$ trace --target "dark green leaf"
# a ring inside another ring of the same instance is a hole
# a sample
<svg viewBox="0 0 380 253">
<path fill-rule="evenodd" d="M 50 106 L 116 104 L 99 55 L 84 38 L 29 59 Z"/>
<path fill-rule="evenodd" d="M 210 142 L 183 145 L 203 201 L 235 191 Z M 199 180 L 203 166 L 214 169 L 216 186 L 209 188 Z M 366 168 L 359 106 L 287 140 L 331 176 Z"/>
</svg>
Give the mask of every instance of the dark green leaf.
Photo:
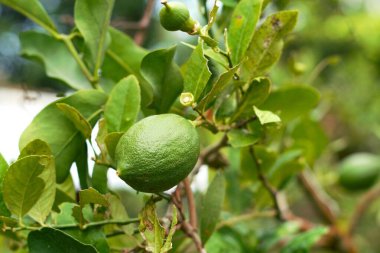
<svg viewBox="0 0 380 253">
<path fill-rule="evenodd" d="M 162 49 L 154 51 L 145 56 L 141 64 L 141 73 L 149 82 L 153 88 L 154 95 L 153 106 L 159 114 L 168 112 L 170 108 L 173 103 L 181 93 L 183 89 L 183 79 L 179 67 L 174 63 L 173 58 L 177 47 L 172 47 L 167 49 Z"/>
<path fill-rule="evenodd" d="M 88 158 L 87 145 L 88 144 L 84 143 L 78 154 L 78 155 L 75 160 L 75 162 L 77 169 L 79 180 L 80 185 L 81 189 L 87 189 L 88 187 L 89 176 L 88 171 Z"/>
<path fill-rule="evenodd" d="M 315 89 L 309 86 L 297 85 L 299 86 L 294 85 L 289 87 L 281 88 L 272 92 L 268 98 L 260 107 L 264 110 L 268 110 L 279 114 L 281 119 L 285 123 L 310 111 L 317 106 L 320 97 L 319 92 Z"/>
<path fill-rule="evenodd" d="M 101 194 L 93 188 L 88 188 L 90 189 L 83 190 L 79 192 L 79 197 L 80 201 L 79 201 L 82 208 L 87 204 L 98 204 L 106 207 L 110 205 L 104 195 Z"/>
<path fill-rule="evenodd" d="M 317 227 L 312 229 L 293 238 L 281 251 L 281 253 L 306 253 L 310 252 L 311 247 L 325 234 L 328 232 L 328 228 L 324 227 Z"/>
<path fill-rule="evenodd" d="M 257 23 L 260 17 L 261 10 L 262 4 L 262 0 L 241 0 L 235 8 L 231 18 L 230 24 L 228 30 L 228 44 L 231 52 L 231 56 L 233 64 L 239 64 L 243 59 L 252 39 L 255 29 Z"/>
<path fill-rule="evenodd" d="M 35 139 L 26 145 L 22 150 L 18 158 L 19 159 L 20 159 L 27 156 L 34 155 L 45 155 L 49 156 L 52 155 L 51 150 L 47 143 L 39 139 Z"/>
<path fill-rule="evenodd" d="M 74 89 L 88 89 L 92 87 L 90 83 L 83 74 L 80 67 L 68 50 L 63 41 L 59 41 L 48 35 L 32 31 L 28 31 L 20 34 L 20 38 L 22 47 L 21 54 L 30 57 L 37 58 L 42 61 L 45 67 L 47 75 L 53 78 L 59 79 Z"/>
<path fill-rule="evenodd" d="M 75 8 L 74 13 L 75 23 L 80 32 L 84 38 L 85 44 L 89 51 L 90 52 L 91 64 L 94 68 L 94 72 L 100 71 L 100 68 L 103 61 L 107 45 L 107 40 L 108 28 L 111 16 L 114 3 L 114 0 L 76 0 L 75 3 Z"/>
<path fill-rule="evenodd" d="M 8 165 L 0 152 L 0 216 L 10 216 L 11 214 L 6 205 L 4 201 L 3 194 L 3 182 L 5 174 L 8 169 Z"/>
<path fill-rule="evenodd" d="M 69 230 L 65 230 L 66 233 L 74 238 L 84 244 L 91 245 L 96 248 L 99 253 L 109 253 L 110 250 L 105 235 L 100 228 L 94 228 L 92 229 L 81 230 L 75 229 Z"/>
<path fill-rule="evenodd" d="M 109 98 L 105 106 L 104 116 L 106 121 L 108 132 L 124 132 L 128 130 L 134 123 L 138 115 L 140 108 L 140 99 L 141 101 L 140 88 L 138 82 L 135 76 L 131 75 L 126 78 L 122 79 L 112 90 L 109 96 Z"/>
<path fill-rule="evenodd" d="M 194 50 L 191 55 L 189 59 L 182 68 L 182 70 L 184 77 L 184 92 L 189 92 L 193 94 L 195 101 L 198 101 L 199 97 L 202 93 L 207 84 L 210 77 L 211 73 L 208 68 L 207 64 L 207 60 L 204 55 L 203 48 L 203 44 L 201 41 Z"/>
<path fill-rule="evenodd" d="M 223 173 L 218 173 L 213 180 L 209 186 L 201 207 L 200 233 L 202 243 L 205 244 L 212 234 L 213 233 L 217 223 L 219 221 L 219 217 L 221 212 L 224 200 L 225 190 L 225 181 Z"/>
<path fill-rule="evenodd" d="M 263 125 L 271 123 L 276 123 L 281 122 L 281 120 L 279 116 L 270 111 L 259 110 L 258 108 L 254 106 L 253 109 L 258 119 L 262 126 Z"/>
<path fill-rule="evenodd" d="M 108 189 L 107 184 L 107 177 L 108 167 L 103 165 L 95 164 L 93 169 L 92 178 L 92 187 L 98 191 L 99 193 L 103 194 L 107 193 Z"/>
<path fill-rule="evenodd" d="M 72 106 L 69 105 L 64 103 L 56 103 L 56 105 L 65 115 L 74 125 L 76 129 L 80 131 L 87 140 L 91 137 L 92 128 L 90 124 L 79 111 Z"/>
<path fill-rule="evenodd" d="M 252 106 L 257 106 L 261 104 L 266 100 L 268 96 L 270 91 L 271 83 L 269 79 L 265 77 L 259 77 L 261 78 L 256 78 L 251 82 L 250 83 L 248 88 L 241 100 L 241 101 L 236 112 L 233 116 L 231 120 L 231 121 L 235 121 L 241 117 L 249 115 L 251 116 L 253 114 L 252 110 Z"/>
<path fill-rule="evenodd" d="M 51 156 L 28 156 L 16 161 L 16 162 L 11 165 L 5 175 L 3 183 L 3 189 L 4 199 L 7 206 L 12 213 L 20 218 L 29 212 L 33 207 L 33 212 L 29 213 L 40 222 L 49 214 L 54 201 L 55 191 L 55 184 L 54 161 Z M 43 195 L 47 199 L 40 199 Z"/>
<path fill-rule="evenodd" d="M 260 135 L 258 135 L 254 133 L 250 133 L 248 130 L 244 129 L 234 129 L 230 131 L 227 134 L 229 142 L 230 143 L 232 147 L 237 148 L 249 146 L 254 144 L 260 139 Z"/>
<path fill-rule="evenodd" d="M 20 139 L 19 146 L 21 150 L 31 141 L 39 138 L 49 144 L 56 161 L 56 174 L 58 183 L 63 182 L 69 174 L 70 167 L 76 158 L 85 140 L 69 119 L 60 111 L 56 105 L 56 103 L 64 103 L 75 107 L 91 125 L 94 125 L 107 98 L 106 94 L 102 92 L 94 90 L 82 90 L 84 91 L 79 91 L 68 97 L 57 100 L 46 107 L 36 116 L 32 122 L 23 133 Z"/>
<path fill-rule="evenodd" d="M 84 244 L 75 239 L 69 235 L 59 230 L 45 227 L 38 231 L 33 231 L 29 233 L 28 238 L 28 246 L 31 253 L 93 253 L 99 253 L 93 246 Z"/>
<path fill-rule="evenodd" d="M 144 49 L 135 44 L 134 41 L 125 34 L 113 28 L 109 28 L 109 33 L 111 36 L 111 43 L 108 48 L 107 52 L 107 56 L 105 60 L 102 72 L 102 76 L 106 78 L 112 79 L 115 83 L 118 82 L 127 75 L 132 74 L 137 77 L 139 81 L 141 92 L 142 105 L 146 106 L 152 102 L 153 96 L 153 89 L 151 85 L 144 79 L 140 73 L 140 67 L 142 60 L 148 52 Z"/>
<path fill-rule="evenodd" d="M 57 30 L 54 23 L 48 15 L 46 11 L 39 1 L 37 0 L 0 0 L 0 4 L 1 3 L 10 7 L 19 12 L 38 24 L 43 27 L 50 32 L 56 32 Z"/>
<path fill-rule="evenodd" d="M 255 32 L 251 43 L 247 51 L 248 60 L 244 64 L 244 69 L 246 70 L 250 77 L 255 77 L 262 74 L 278 60 L 282 49 L 282 40 L 294 27 L 297 21 L 298 13 L 297 11 L 281 11 L 267 17 L 263 24 Z"/>
<path fill-rule="evenodd" d="M 124 133 L 118 132 L 108 134 L 105 138 L 105 143 L 107 147 L 108 154 L 114 161 L 115 156 L 115 152 L 117 144 L 118 144 L 119 140 Z"/>
</svg>

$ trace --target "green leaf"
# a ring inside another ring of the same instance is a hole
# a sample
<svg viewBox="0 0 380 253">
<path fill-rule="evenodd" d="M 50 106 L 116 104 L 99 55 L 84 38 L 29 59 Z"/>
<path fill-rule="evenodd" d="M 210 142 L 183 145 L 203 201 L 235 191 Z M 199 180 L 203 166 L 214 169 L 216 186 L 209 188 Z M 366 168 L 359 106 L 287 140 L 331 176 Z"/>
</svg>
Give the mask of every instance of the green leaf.
<svg viewBox="0 0 380 253">
<path fill-rule="evenodd" d="M 237 1 L 235 0 L 220 0 L 223 4 L 224 6 L 229 7 L 235 7 L 237 5 Z"/>
<path fill-rule="evenodd" d="M 211 75 L 209 68 L 208 70 L 207 60 L 204 54 L 203 48 L 203 44 L 201 41 L 194 50 L 191 55 L 187 62 L 186 62 L 182 68 L 182 70 L 184 77 L 184 88 L 183 92 L 189 92 L 193 94 L 195 101 L 198 101 L 200 96 L 205 88 Z"/>
<path fill-rule="evenodd" d="M 201 112 L 208 108 L 209 105 L 223 93 L 228 87 L 235 73 L 238 69 L 239 65 L 235 66 L 235 67 L 230 69 L 219 76 L 219 77 L 212 86 L 212 88 L 210 92 L 201 100 L 197 106 Z"/>
<path fill-rule="evenodd" d="M 57 30 L 54 23 L 53 22 L 49 16 L 44 8 L 38 0 L 0 0 L 0 3 L 8 6 L 19 12 L 24 15 L 50 32 L 55 33 Z"/>
<path fill-rule="evenodd" d="M 322 236 L 328 232 L 328 228 L 324 227 L 316 227 L 293 238 L 281 251 L 281 253 L 306 253 L 310 252 L 311 248 L 321 237 Z"/>
<path fill-rule="evenodd" d="M 5 174 L 6 173 L 8 169 L 8 165 L 0 152 L 0 216 L 10 216 L 11 214 L 6 205 L 4 201 L 3 192 L 3 182 Z"/>
<path fill-rule="evenodd" d="M 52 155 L 51 152 L 51 150 L 47 143 L 39 139 L 35 139 L 29 143 L 22 149 L 18 159 L 20 159 L 27 156 L 34 155 L 45 155 L 49 156 Z"/>
<path fill-rule="evenodd" d="M 278 60 L 282 50 L 282 39 L 293 29 L 296 24 L 298 15 L 298 11 L 281 11 L 268 16 L 262 25 L 255 32 L 251 43 L 247 51 L 248 60 L 244 62 L 244 69 L 248 72 L 250 77 L 255 77 L 262 74 Z"/>
<path fill-rule="evenodd" d="M 132 74 L 138 78 L 141 90 L 141 103 L 144 107 L 148 105 L 152 102 L 153 96 L 153 89 L 151 85 L 144 79 L 140 73 L 140 68 L 142 60 L 148 52 L 144 49 L 135 44 L 134 41 L 125 34 L 115 29 L 110 27 L 109 29 L 109 33 L 111 37 L 111 42 L 108 48 L 107 52 L 107 56 L 103 65 L 102 76 L 109 79 L 112 79 L 115 83 L 118 82 L 127 75 Z"/>
<path fill-rule="evenodd" d="M 54 175 L 54 165 L 52 165 L 53 161 L 52 157 L 46 156 L 28 156 L 16 161 L 16 162 L 11 165 L 5 175 L 3 183 L 3 191 L 5 203 L 10 211 L 19 218 L 21 218 L 26 214 L 39 202 L 39 205 L 34 209 L 43 211 L 42 217 L 45 213 L 49 213 L 54 201 L 55 187 L 55 182 L 51 183 L 51 175 Z M 48 199 L 41 202 L 47 202 L 42 204 L 39 200 L 43 195 L 48 197 Z M 53 194 L 51 194 L 51 188 L 54 188 Z"/>
<path fill-rule="evenodd" d="M 59 230 L 45 227 L 38 231 L 33 231 L 29 233 L 28 238 L 28 246 L 31 253 L 85 253 L 99 253 L 92 245 L 87 245 L 82 243 L 75 239 L 71 236 Z"/>
<path fill-rule="evenodd" d="M 231 56 L 233 64 L 237 64 L 242 61 L 249 46 L 251 41 L 254 34 L 256 25 L 260 17 L 262 5 L 262 0 L 241 0 L 235 8 L 231 18 L 230 24 L 228 30 L 228 44 L 231 52 Z"/>
<path fill-rule="evenodd" d="M 86 189 L 79 192 L 79 200 L 80 205 L 82 208 L 87 204 L 98 204 L 107 207 L 110 205 L 104 195 L 101 194 L 93 188 L 88 188 L 90 189 Z"/>
<path fill-rule="evenodd" d="M 169 232 L 166 238 L 165 242 L 160 251 L 160 253 L 165 253 L 169 251 L 172 247 L 172 238 L 176 230 L 176 225 L 178 220 L 177 219 L 177 209 L 173 204 L 172 207 L 173 210 L 172 215 L 172 220 Z"/>
<path fill-rule="evenodd" d="M 140 89 L 137 78 L 135 76 L 131 75 L 126 78 L 122 79 L 112 90 L 109 96 L 109 98 L 105 106 L 104 115 L 106 122 L 108 132 L 124 132 L 128 130 L 134 123 L 138 115 L 140 108 L 140 99 L 141 101 Z"/>
<path fill-rule="evenodd" d="M 170 108 L 173 103 L 181 93 L 183 89 L 183 79 L 179 67 L 174 63 L 173 58 L 176 50 L 176 46 L 166 49 L 162 49 L 154 51 L 145 56 L 141 64 L 141 73 L 149 82 L 153 88 L 154 95 L 153 106 L 159 114 L 168 112 Z"/>
<path fill-rule="evenodd" d="M 231 119 L 232 122 L 240 118 L 248 115 L 252 116 L 252 106 L 257 106 L 261 104 L 266 100 L 268 96 L 270 91 L 271 83 L 269 79 L 265 77 L 261 77 L 259 78 L 255 78 L 252 82 L 251 81 L 247 90 L 242 98 L 237 110 Z"/>
<path fill-rule="evenodd" d="M 19 224 L 18 220 L 10 217 L 0 216 L 0 222 L 1 222 L 0 224 L 5 225 L 8 227 L 18 227 L 19 225 Z"/>
<path fill-rule="evenodd" d="M 258 135 L 254 133 L 250 133 L 248 130 L 244 129 L 234 129 L 230 131 L 229 131 L 227 135 L 228 136 L 228 140 L 231 145 L 233 148 L 237 148 L 249 146 L 254 144 L 260 139 L 260 135 Z"/>
<path fill-rule="evenodd" d="M 59 41 L 48 35 L 32 31 L 28 31 L 20 34 L 21 46 L 21 54 L 28 57 L 36 58 L 44 64 L 47 76 L 60 80 L 72 88 L 77 90 L 84 89 L 90 89 L 92 86 L 82 72 L 80 67 L 68 50 L 63 41 Z"/>
<path fill-rule="evenodd" d="M 114 3 L 114 0 L 75 0 L 75 6 L 74 13 L 75 23 L 78 29 L 84 38 L 85 44 L 89 51 L 90 52 L 91 64 L 93 67 L 95 72 L 99 72 L 103 61 L 105 52 L 107 47 L 107 37 L 110 20 Z"/>
<path fill-rule="evenodd" d="M 217 223 L 219 221 L 219 217 L 221 212 L 224 200 L 225 190 L 225 179 L 223 173 L 218 173 L 213 180 L 209 186 L 203 201 L 201 209 L 200 232 L 201 240 L 204 245 L 213 233 Z"/>
<path fill-rule="evenodd" d="M 124 133 L 120 132 L 109 133 L 105 138 L 105 143 L 107 147 L 108 154 L 114 161 L 115 155 L 115 153 L 116 147 L 121 137 Z"/>
<path fill-rule="evenodd" d="M 60 212 L 55 216 L 55 224 L 58 225 L 77 224 L 76 220 L 72 215 L 72 211 L 75 205 L 77 204 L 73 203 L 68 203 L 66 202 L 61 204 L 60 203 L 59 208 Z"/>
<path fill-rule="evenodd" d="M 108 167 L 103 165 L 95 164 L 93 169 L 91 183 L 92 181 L 92 187 L 98 191 L 99 193 L 103 194 L 107 193 L 108 189 L 107 182 L 108 182 L 107 177 Z"/>
<path fill-rule="evenodd" d="M 147 252 L 160 253 L 163 244 L 165 233 L 165 229 L 161 225 L 158 219 L 155 207 L 155 203 L 149 200 L 141 212 L 139 216 L 140 220 L 139 230 L 142 236 L 146 240 L 146 244 L 145 248 Z"/>
<path fill-rule="evenodd" d="M 287 122 L 310 111 L 317 106 L 320 96 L 319 92 L 316 89 L 309 86 L 299 85 L 295 85 L 287 87 L 281 88 L 272 92 L 271 93 L 268 98 L 260 107 L 264 110 L 268 110 L 276 113 L 280 115 L 282 121 L 286 123 Z"/>
<path fill-rule="evenodd" d="M 91 136 L 92 128 L 90 124 L 79 111 L 72 106 L 69 105 L 64 103 L 56 103 L 56 105 L 65 115 L 83 135 L 88 140 Z"/>
<path fill-rule="evenodd" d="M 33 120 L 23 133 L 20 139 L 19 146 L 21 151 L 31 140 L 40 139 L 46 142 L 50 147 L 55 158 L 57 182 L 60 183 L 64 181 L 69 174 L 70 167 L 77 157 L 80 150 L 82 148 L 85 141 L 81 134 L 67 117 L 60 111 L 56 105 L 56 103 L 64 103 L 76 108 L 83 116 L 93 126 L 98 118 L 102 107 L 106 101 L 107 95 L 102 92 L 94 90 L 82 90 L 84 91 L 79 91 L 68 97 L 60 99 L 44 108 Z"/>
<path fill-rule="evenodd" d="M 129 218 L 129 217 L 125 208 L 119 197 L 118 197 L 114 195 L 107 195 L 108 202 L 110 203 L 110 206 L 109 206 L 111 213 L 112 218 L 116 220 L 125 220 Z"/>
<path fill-rule="evenodd" d="M 77 169 L 79 180 L 80 185 L 81 189 L 87 189 L 88 187 L 89 176 L 88 171 L 89 170 L 88 163 L 88 154 L 87 145 L 88 144 L 84 143 L 79 151 L 77 156 L 75 160 L 75 162 Z"/>
<path fill-rule="evenodd" d="M 65 230 L 65 234 L 66 233 L 74 238 L 84 244 L 91 245 L 96 248 L 99 253 L 109 253 L 110 249 L 107 242 L 105 234 L 103 233 L 101 228 L 93 228 L 84 230 L 73 229 L 69 230 Z"/>
<path fill-rule="evenodd" d="M 261 110 L 254 106 L 253 109 L 260 123 L 263 125 L 271 123 L 276 123 L 281 122 L 281 120 L 279 116 L 270 111 L 265 111 Z"/>
</svg>

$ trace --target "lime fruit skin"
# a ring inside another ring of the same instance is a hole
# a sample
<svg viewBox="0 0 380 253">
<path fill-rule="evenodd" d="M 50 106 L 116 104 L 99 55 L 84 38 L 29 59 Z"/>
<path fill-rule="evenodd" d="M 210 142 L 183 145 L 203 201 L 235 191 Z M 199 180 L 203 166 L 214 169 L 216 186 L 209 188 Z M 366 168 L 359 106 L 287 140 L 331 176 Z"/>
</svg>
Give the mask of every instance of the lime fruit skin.
<svg viewBox="0 0 380 253">
<path fill-rule="evenodd" d="M 160 14 L 160 23 L 166 30 L 171 31 L 183 30 L 187 22 L 191 19 L 189 11 L 186 5 L 180 2 L 169 2 L 171 3 L 167 3 L 168 7 L 163 7 L 160 11 L 159 16 Z"/>
<path fill-rule="evenodd" d="M 191 171 L 195 165 L 198 159 L 200 150 L 200 141 L 197 131 L 191 122 L 180 116 L 173 114 L 163 114 L 146 117 L 132 126 L 121 138 L 116 148 L 115 157 L 119 177 L 137 191 L 153 193 L 161 192 L 172 188 L 185 178 Z"/>
<path fill-rule="evenodd" d="M 375 184 L 377 180 L 380 173 L 380 161 L 379 157 L 372 154 L 366 153 L 358 153 L 349 156 L 342 161 L 339 171 L 339 182 L 345 189 L 356 191 L 361 190 L 365 190 L 369 188 Z"/>
</svg>

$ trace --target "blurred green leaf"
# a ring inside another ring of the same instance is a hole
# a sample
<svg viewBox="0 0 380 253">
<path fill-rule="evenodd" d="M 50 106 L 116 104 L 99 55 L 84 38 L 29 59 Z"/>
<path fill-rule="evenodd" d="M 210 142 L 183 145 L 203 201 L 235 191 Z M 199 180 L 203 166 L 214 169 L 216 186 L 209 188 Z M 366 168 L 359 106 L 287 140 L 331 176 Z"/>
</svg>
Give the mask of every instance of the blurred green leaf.
<svg viewBox="0 0 380 253">
<path fill-rule="evenodd" d="M 316 89 L 309 86 L 299 85 L 293 85 L 276 90 L 271 93 L 268 98 L 260 107 L 264 110 L 268 110 L 280 114 L 281 120 L 285 123 L 289 121 L 310 111 L 317 106 L 320 98 L 320 94 Z"/>
<path fill-rule="evenodd" d="M 110 204 L 109 208 L 110 208 L 112 218 L 116 220 L 124 220 L 129 218 L 129 217 L 125 208 L 120 198 L 114 195 L 109 194 L 108 196 L 107 194 L 107 199 Z"/>
<path fill-rule="evenodd" d="M 49 214 L 53 204 L 55 195 L 55 183 L 54 179 L 55 175 L 54 166 L 54 159 L 50 156 L 28 156 L 18 160 L 10 166 L 4 177 L 3 188 L 4 200 L 9 210 L 15 215 L 20 218 L 29 212 L 30 215 L 39 222 L 43 223 L 48 214 Z M 40 198 L 44 196 L 45 199 Z"/>
<path fill-rule="evenodd" d="M 115 152 L 117 144 L 118 144 L 119 140 L 124 133 L 120 132 L 115 132 L 108 134 L 105 138 L 105 143 L 107 148 L 108 154 L 111 158 L 112 159 L 114 160 L 115 156 Z"/>
<path fill-rule="evenodd" d="M 34 155 L 44 155 L 48 156 L 52 155 L 51 150 L 47 143 L 39 139 L 35 139 L 27 144 L 21 151 L 19 156 L 18 159 L 20 159 L 27 156 Z"/>
<path fill-rule="evenodd" d="M 19 12 L 46 29 L 50 32 L 56 32 L 57 30 L 54 23 L 47 13 L 43 6 L 42 5 L 38 0 L 0 0 L 0 3 L 8 6 Z"/>
<path fill-rule="evenodd" d="M 235 7 L 237 5 L 237 1 L 235 0 L 220 0 L 223 4 L 224 6 L 231 7 Z"/>
<path fill-rule="evenodd" d="M 198 101 L 203 91 L 206 86 L 211 75 L 211 72 L 209 71 L 207 63 L 208 61 L 204 55 L 203 46 L 203 42 L 200 42 L 194 50 L 191 55 L 187 62 L 183 65 L 182 70 L 184 77 L 184 88 L 183 92 L 189 92 L 193 94 L 195 101 Z"/>
<path fill-rule="evenodd" d="M 201 100 L 197 106 L 197 108 L 201 111 L 203 111 L 208 108 L 209 105 L 219 96 L 224 92 L 232 80 L 234 75 L 240 66 L 238 65 L 228 70 L 219 76 L 219 77 L 213 84 L 210 92 Z"/>
<path fill-rule="evenodd" d="M 265 77 L 261 77 L 259 78 L 255 78 L 252 82 L 251 81 L 247 90 L 242 98 L 237 110 L 233 116 L 232 117 L 231 121 L 235 121 L 241 117 L 249 115 L 252 116 L 252 106 L 257 106 L 261 104 L 266 100 L 268 96 L 270 91 L 271 83 L 269 79 Z"/>
<path fill-rule="evenodd" d="M 261 110 L 254 106 L 253 109 L 258 119 L 262 125 L 272 123 L 276 123 L 281 122 L 281 120 L 279 116 L 270 111 L 265 111 Z"/>
<path fill-rule="evenodd" d="M 75 239 L 71 236 L 59 230 L 45 227 L 40 230 L 30 232 L 28 236 L 28 246 L 31 253 L 58 253 L 56 252 L 65 253 L 100 253 L 91 245 L 87 245 L 82 243 Z"/>
<path fill-rule="evenodd" d="M 204 245 L 215 230 L 216 225 L 219 220 L 220 214 L 221 213 L 224 200 L 225 190 L 225 179 L 223 173 L 218 173 L 213 180 L 209 186 L 205 196 L 203 200 L 201 209 L 200 232 L 201 240 Z"/>
<path fill-rule="evenodd" d="M 55 217 L 55 224 L 58 225 L 77 224 L 76 220 L 73 216 L 72 214 L 74 206 L 76 206 L 76 204 L 74 203 L 70 203 L 64 202 L 66 203 L 61 203 L 59 206 L 59 212 Z"/>
<path fill-rule="evenodd" d="M 81 189 L 87 189 L 88 187 L 89 176 L 88 171 L 89 171 L 88 160 L 88 152 L 87 145 L 88 144 L 84 143 L 79 151 L 77 156 L 75 160 L 75 164 L 77 169 L 80 186 Z"/>
<path fill-rule="evenodd" d="M 328 228 L 324 227 L 316 227 L 293 238 L 281 251 L 281 253 L 306 253 L 310 252 L 311 248 L 321 237 L 322 236 L 328 232 Z"/>
<path fill-rule="evenodd" d="M 146 241 L 145 250 L 149 252 L 160 253 L 163 245 L 164 244 L 165 230 L 161 225 L 158 219 L 156 211 L 154 201 L 148 201 L 143 209 L 140 213 L 139 218 L 140 216 L 140 221 L 139 230 L 142 236 Z"/>
<path fill-rule="evenodd" d="M 82 35 L 84 39 L 86 46 L 90 53 L 91 63 L 90 65 L 94 68 L 94 72 L 99 72 L 102 63 L 104 58 L 104 54 L 108 45 L 107 40 L 108 28 L 110 21 L 113 7 L 114 3 L 114 0 L 76 0 L 75 3 L 74 15 L 75 23 L 78 29 Z M 108 40 L 110 39 L 108 36 Z"/>
<path fill-rule="evenodd" d="M 96 228 L 89 228 L 91 229 L 81 230 L 75 229 L 65 230 L 65 234 L 66 233 L 71 236 L 75 239 L 82 243 L 87 245 L 91 245 L 100 253 L 109 253 L 110 249 L 107 242 L 106 237 L 102 229 Z"/>
<path fill-rule="evenodd" d="M 108 167 L 103 165 L 100 165 L 95 163 L 92 174 L 92 180 L 91 178 L 92 186 L 92 187 L 98 191 L 99 193 L 103 194 L 107 193 L 108 188 L 107 183 L 108 182 L 107 177 Z"/>
<path fill-rule="evenodd" d="M 28 31 L 20 34 L 21 46 L 21 54 L 28 57 L 36 58 L 44 64 L 46 70 L 46 74 L 50 77 L 55 78 L 60 80 L 72 88 L 77 90 L 84 89 L 89 89 L 92 87 L 90 83 L 83 74 L 80 67 L 68 50 L 63 41 L 59 41 L 48 35 L 32 31 Z"/>
<path fill-rule="evenodd" d="M 3 226 L 3 224 L 6 225 L 8 227 L 18 227 L 19 225 L 19 224 L 18 220 L 10 217 L 0 216 L 0 221 Z"/>
<path fill-rule="evenodd" d="M 107 207 L 109 206 L 109 204 L 105 196 L 101 194 L 93 188 L 88 188 L 90 189 L 86 189 L 79 192 L 79 201 L 80 205 L 82 208 L 87 204 L 98 204 Z"/>
<path fill-rule="evenodd" d="M 255 32 L 251 43 L 247 51 L 248 60 L 244 62 L 243 68 L 249 73 L 249 77 L 255 77 L 262 74 L 277 61 L 281 53 L 282 45 L 282 39 L 293 29 L 296 24 L 298 15 L 298 11 L 280 11 L 267 17 L 263 24 Z"/>
<path fill-rule="evenodd" d="M 141 101 L 143 106 L 147 106 L 152 102 L 153 96 L 153 87 L 144 79 L 140 73 L 140 68 L 142 60 L 146 56 L 148 52 L 144 49 L 135 44 L 132 39 L 122 32 L 110 27 L 109 29 L 109 33 L 111 37 L 111 42 L 108 48 L 107 52 L 107 56 L 103 65 L 102 73 L 102 77 L 106 78 L 111 79 L 116 83 L 126 76 L 132 74 L 138 78 L 141 91 Z"/>
<path fill-rule="evenodd" d="M 228 30 L 228 44 L 231 52 L 232 64 L 238 64 L 243 60 L 247 50 L 250 44 L 255 31 L 256 25 L 260 17 L 261 10 L 262 4 L 262 0 L 243 0 L 238 3 L 233 12 Z"/>
<path fill-rule="evenodd" d="M 140 88 L 138 82 L 135 76 L 131 75 L 118 82 L 109 94 L 109 98 L 105 106 L 104 112 L 104 116 L 106 121 L 108 132 L 124 132 L 128 130 L 134 123 L 138 115 L 140 108 L 140 99 L 141 101 Z"/>
<path fill-rule="evenodd" d="M 181 93 L 183 89 L 183 79 L 179 67 L 174 63 L 173 58 L 177 47 L 172 47 L 167 49 L 162 49 L 154 51 L 145 56 L 141 64 L 141 73 L 149 82 L 153 88 L 154 95 L 154 99 L 152 105 L 156 110 L 159 114 L 168 112 L 170 108 L 173 103 Z"/>
<path fill-rule="evenodd" d="M 92 128 L 90 124 L 79 111 L 72 106 L 69 105 L 64 103 L 56 103 L 56 105 L 65 115 L 74 125 L 76 129 L 80 131 L 87 140 L 91 137 Z"/>
<path fill-rule="evenodd" d="M 11 214 L 6 205 L 4 201 L 3 192 L 3 183 L 4 177 L 7 171 L 9 166 L 8 165 L 1 153 L 0 154 L 0 216 L 10 216 Z"/>
<path fill-rule="evenodd" d="M 65 103 L 77 109 L 83 116 L 93 126 L 98 118 L 102 107 L 106 101 L 107 97 L 103 92 L 92 90 L 82 90 L 84 91 L 79 91 L 68 97 L 60 99 L 50 104 L 41 111 L 33 120 L 23 133 L 20 139 L 19 146 L 21 150 L 31 141 L 36 139 L 40 139 L 46 142 L 50 147 L 55 158 L 56 164 L 56 170 L 57 182 L 60 183 L 64 181 L 69 174 L 70 167 L 76 158 L 85 141 L 80 133 L 66 116 L 60 111 L 56 105 L 56 103 Z"/>
<path fill-rule="evenodd" d="M 232 147 L 237 148 L 249 146 L 255 144 L 260 138 L 260 136 L 254 133 L 250 133 L 248 130 L 244 129 L 234 129 L 230 131 L 229 131 L 227 135 L 228 136 L 228 140 Z"/>
<path fill-rule="evenodd" d="M 169 232 L 165 240 L 165 242 L 160 251 L 160 253 L 165 253 L 172 249 L 172 239 L 174 234 L 176 230 L 177 220 L 177 209 L 174 204 L 173 206 L 172 204 L 172 210 L 173 208 L 172 215 L 172 221 L 171 223 Z"/>
</svg>

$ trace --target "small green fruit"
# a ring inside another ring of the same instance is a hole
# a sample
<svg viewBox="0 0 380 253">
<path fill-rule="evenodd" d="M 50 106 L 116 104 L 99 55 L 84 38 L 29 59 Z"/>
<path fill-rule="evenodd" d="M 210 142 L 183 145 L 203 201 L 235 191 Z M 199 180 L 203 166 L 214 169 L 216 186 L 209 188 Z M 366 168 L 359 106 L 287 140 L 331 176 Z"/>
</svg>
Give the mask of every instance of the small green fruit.
<svg viewBox="0 0 380 253">
<path fill-rule="evenodd" d="M 200 143 L 198 134 L 194 126 L 186 119 L 180 116 L 173 114 L 161 114 L 147 117 L 132 126 L 121 138 L 116 148 L 115 157 L 119 177 L 137 191 L 155 193 L 164 191 L 169 189 L 176 185 L 188 175 L 196 164 L 200 150 Z"/>
<path fill-rule="evenodd" d="M 168 3 L 163 1 L 164 7 L 160 11 L 159 16 L 160 14 L 160 23 L 166 30 L 171 31 L 177 31 L 179 30 L 192 34 L 196 34 L 199 26 L 198 23 L 191 18 L 189 11 L 186 5 L 180 2 L 172 2 Z"/>
<path fill-rule="evenodd" d="M 341 185 L 347 189 L 352 190 L 365 190 L 369 188 L 374 185 L 377 180 L 378 176 L 380 172 L 380 161 L 379 157 L 372 154 L 366 153 L 358 153 L 349 156 L 342 161 L 339 172 L 339 181 Z"/>
</svg>

